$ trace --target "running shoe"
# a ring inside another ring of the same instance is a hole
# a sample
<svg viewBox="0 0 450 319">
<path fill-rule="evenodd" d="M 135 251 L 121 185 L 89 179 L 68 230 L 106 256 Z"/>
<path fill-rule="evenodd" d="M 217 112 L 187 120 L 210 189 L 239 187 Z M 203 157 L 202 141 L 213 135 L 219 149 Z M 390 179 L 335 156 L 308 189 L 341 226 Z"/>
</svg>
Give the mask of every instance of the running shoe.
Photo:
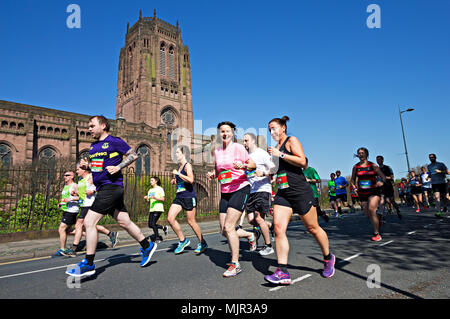
<svg viewBox="0 0 450 319">
<path fill-rule="evenodd" d="M 336 259 L 334 255 L 332 253 L 331 255 L 331 259 L 329 260 L 324 260 L 324 269 L 322 273 L 322 276 L 326 278 L 329 278 L 333 276 L 335 272 L 335 268 L 334 267 Z"/>
<path fill-rule="evenodd" d="M 339 216 L 338 212 L 335 212 L 334 217 L 338 218 Z"/>
<path fill-rule="evenodd" d="M 56 253 L 57 256 L 70 256 L 71 252 L 72 253 L 74 252 L 70 249 L 59 249 Z"/>
<path fill-rule="evenodd" d="M 164 235 L 167 236 L 168 234 L 168 226 L 164 225 L 163 228 Z"/>
<path fill-rule="evenodd" d="M 119 242 L 118 239 L 118 234 L 119 236 L 118 232 L 111 232 L 110 237 L 110 239 L 112 246 L 113 249 L 117 244 Z"/>
<path fill-rule="evenodd" d="M 265 256 L 269 255 L 274 253 L 274 249 L 273 248 L 266 245 L 259 251 L 259 253 L 260 255 Z"/>
<path fill-rule="evenodd" d="M 177 247 L 174 251 L 175 254 L 179 254 L 183 252 L 186 246 L 188 246 L 190 244 L 190 240 L 188 238 L 184 238 L 186 239 L 182 242 L 179 242 Z"/>
<path fill-rule="evenodd" d="M 274 228 L 274 224 L 272 223 L 270 228 L 269 229 L 271 235 L 271 239 L 273 242 L 275 237 Z"/>
<path fill-rule="evenodd" d="M 70 276 L 77 277 L 90 276 L 94 274 L 95 274 L 95 264 L 89 265 L 86 259 L 84 259 L 73 268 L 69 269 L 66 270 L 66 274 Z"/>
<path fill-rule="evenodd" d="M 423 205 L 424 210 L 428 210 L 428 206 L 427 205 Z"/>
<path fill-rule="evenodd" d="M 141 254 L 143 259 L 142 260 L 140 264 L 141 267 L 143 267 L 147 265 L 150 262 L 151 258 L 157 247 L 157 244 L 153 242 L 149 242 L 150 246 L 146 249 L 140 248 Z"/>
<path fill-rule="evenodd" d="M 435 212 L 435 216 L 438 218 L 443 218 L 443 216 L 441 212 L 437 212 L 436 214 Z"/>
<path fill-rule="evenodd" d="M 257 243 L 255 235 L 256 234 L 252 234 L 249 240 L 250 247 L 250 251 L 255 251 L 257 248 Z"/>
<path fill-rule="evenodd" d="M 234 263 L 230 263 L 226 265 L 230 267 L 223 273 L 223 277 L 231 277 L 235 276 L 241 272 L 242 270 L 239 263 L 238 264 Z"/>
<path fill-rule="evenodd" d="M 420 209 L 416 209 L 416 213 L 420 213 Z"/>
<path fill-rule="evenodd" d="M 194 251 L 194 253 L 199 254 L 204 252 L 208 247 L 207 243 L 205 241 L 205 244 L 199 243 L 198 243 L 197 247 Z"/>
<path fill-rule="evenodd" d="M 67 249 L 66 256 L 72 257 L 72 258 L 77 256 L 75 251 L 72 249 Z"/>
<path fill-rule="evenodd" d="M 287 271 L 286 273 L 284 272 L 279 268 L 277 268 L 275 272 L 271 275 L 268 275 L 264 276 L 264 279 L 269 282 L 274 284 L 278 284 L 289 285 L 292 283 L 290 276 L 290 275 Z"/>
<path fill-rule="evenodd" d="M 371 239 L 372 241 L 376 241 L 377 242 L 382 240 L 382 238 L 380 234 L 378 233 L 376 233 Z"/>
</svg>

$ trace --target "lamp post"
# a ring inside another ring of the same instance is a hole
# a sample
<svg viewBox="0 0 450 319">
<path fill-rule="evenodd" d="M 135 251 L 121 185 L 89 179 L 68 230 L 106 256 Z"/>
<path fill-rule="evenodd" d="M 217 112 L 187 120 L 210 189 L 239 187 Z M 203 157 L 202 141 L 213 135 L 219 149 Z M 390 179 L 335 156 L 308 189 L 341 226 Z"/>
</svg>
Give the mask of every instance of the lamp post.
<svg viewBox="0 0 450 319">
<path fill-rule="evenodd" d="M 410 167 L 408 155 L 407 149 L 405 136 L 403 124 L 402 117 L 402 113 L 406 112 L 410 112 L 414 110 L 413 108 L 409 108 L 405 110 L 401 111 L 400 109 L 400 105 L 398 105 L 400 119 L 402 131 L 404 145 L 406 158 L 408 169 L 408 174 L 410 171 Z"/>
</svg>

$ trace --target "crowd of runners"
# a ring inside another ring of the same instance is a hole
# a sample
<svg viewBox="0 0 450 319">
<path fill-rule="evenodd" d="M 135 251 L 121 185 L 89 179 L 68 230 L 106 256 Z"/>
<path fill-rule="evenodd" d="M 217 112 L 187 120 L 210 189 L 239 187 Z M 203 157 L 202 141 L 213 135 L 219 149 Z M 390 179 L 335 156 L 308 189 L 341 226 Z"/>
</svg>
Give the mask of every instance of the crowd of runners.
<svg viewBox="0 0 450 319">
<path fill-rule="evenodd" d="M 222 277 L 234 277 L 243 270 L 239 262 L 240 238 L 248 238 L 251 252 L 257 250 L 257 239 L 262 235 L 265 244 L 258 254 L 265 256 L 276 253 L 277 267 L 274 273 L 263 278 L 272 284 L 291 284 L 291 279 L 288 270 L 289 241 L 286 232 L 293 213 L 298 214 L 303 224 L 316 241 L 323 256 L 324 266 L 321 276 L 328 278 L 334 275 L 336 258 L 331 252 L 327 233 L 319 224 L 319 217 L 328 223 L 330 216 L 321 209 L 319 201 L 321 180 L 316 170 L 309 166 L 300 141 L 287 133 L 288 116 L 272 119 L 268 124 L 270 134 L 276 145 L 265 150 L 257 146 L 257 137 L 251 133 L 244 134 L 243 145 L 237 142 L 234 124 L 225 120 L 217 125 L 219 145 L 214 152 L 214 170 L 207 173 L 207 177 L 220 183 L 219 225 L 221 234 L 227 239 L 230 253 L 230 262 Z M 166 236 L 169 230 L 167 226 L 158 225 L 157 221 L 164 212 L 165 193 L 157 176 L 151 177 L 151 187 L 143 200 L 148 201 L 150 206 L 148 225 L 154 234 L 146 238 L 141 229 L 131 221 L 124 202 L 124 188 L 121 170 L 134 162 L 137 158 L 135 151 L 120 138 L 109 135 L 109 121 L 102 116 L 93 116 L 89 122 L 89 132 L 94 139 L 89 152 L 89 159 L 82 159 L 77 165 L 78 185 L 74 181 L 74 173 L 69 171 L 64 176 L 65 185 L 62 195 L 61 206 L 63 217 L 59 231 L 61 247 L 57 254 L 75 257 L 82 234 L 86 237 L 86 257 L 74 267 L 65 271 L 68 275 L 77 277 L 88 276 L 95 273 L 94 259 L 98 240 L 98 231 L 108 236 L 113 246 L 118 242 L 117 232 L 112 232 L 97 223 L 108 214 L 141 245 L 142 267 L 148 265 L 157 246 L 164 238 L 158 233 L 161 229 Z M 373 242 L 382 240 L 380 232 L 385 209 L 391 212 L 395 209 L 398 217 L 403 218 L 394 197 L 394 186 L 398 188 L 399 198 L 409 205 L 414 205 L 419 213 L 421 204 L 425 211 L 431 204 L 435 205 L 437 218 L 447 211 L 448 187 L 445 175 L 450 173 L 444 164 L 436 161 L 436 154 L 429 154 L 430 164 L 422 169 L 422 174 L 416 176 L 415 172 L 410 172 L 410 177 L 395 186 L 393 170 L 385 164 L 382 156 L 376 156 L 377 165 L 369 160 L 369 151 L 363 146 L 356 151 L 360 162 L 354 164 L 350 181 L 343 177 L 339 170 L 331 174 L 327 185 L 330 204 L 336 218 L 342 218 L 344 206 L 354 213 L 357 202 L 373 226 Z M 189 146 L 179 145 L 176 150 L 176 158 L 180 168 L 174 170 L 171 183 L 176 189 L 176 195 L 167 214 L 168 222 L 179 241 L 173 253 L 180 254 L 191 242 L 184 234 L 176 218 L 183 209 L 186 213 L 187 221 L 198 239 L 196 254 L 202 254 L 208 247 L 196 218 L 197 197 L 193 186 L 195 177 L 190 160 Z M 75 224 L 73 248 L 65 249 L 67 235 Z M 246 231 L 242 227 L 245 212 L 254 231 Z M 265 217 L 273 213 L 272 223 Z M 348 189 L 351 202 L 346 198 Z"/>
</svg>

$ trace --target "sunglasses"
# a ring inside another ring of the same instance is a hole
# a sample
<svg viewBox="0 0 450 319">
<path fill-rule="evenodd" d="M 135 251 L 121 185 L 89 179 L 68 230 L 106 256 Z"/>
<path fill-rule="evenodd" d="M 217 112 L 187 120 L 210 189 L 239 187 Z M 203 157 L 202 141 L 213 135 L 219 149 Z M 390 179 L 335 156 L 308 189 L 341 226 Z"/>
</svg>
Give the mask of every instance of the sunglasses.
<svg viewBox="0 0 450 319">
<path fill-rule="evenodd" d="M 65 174 L 64 177 L 71 177 L 73 175 L 69 174 Z"/>
</svg>

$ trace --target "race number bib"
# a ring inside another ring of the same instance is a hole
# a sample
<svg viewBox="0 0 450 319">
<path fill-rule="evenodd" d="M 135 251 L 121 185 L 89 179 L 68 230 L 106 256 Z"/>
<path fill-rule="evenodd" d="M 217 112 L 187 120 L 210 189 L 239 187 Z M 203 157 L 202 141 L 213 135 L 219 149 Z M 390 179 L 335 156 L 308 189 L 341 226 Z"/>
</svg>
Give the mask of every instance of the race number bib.
<svg viewBox="0 0 450 319">
<path fill-rule="evenodd" d="M 248 179 L 255 177 L 256 177 L 255 171 L 245 171 L 245 173 Z"/>
<path fill-rule="evenodd" d="M 278 189 L 284 189 L 289 188 L 289 183 L 288 185 L 287 177 L 286 173 L 281 173 L 283 174 L 278 174 L 276 180 L 276 185 Z"/>
<path fill-rule="evenodd" d="M 93 158 L 90 164 L 91 170 L 93 172 L 102 172 L 103 168 L 103 165 L 104 159 Z"/>
<path fill-rule="evenodd" d="M 359 184 L 358 182 L 360 188 L 363 189 L 368 189 L 372 187 L 372 182 L 369 180 L 361 180 L 360 182 L 359 180 Z"/>
<path fill-rule="evenodd" d="M 186 191 L 186 190 L 184 182 L 179 182 L 181 183 L 177 183 L 176 187 L 176 191 L 177 193 L 181 192 Z"/>
<path fill-rule="evenodd" d="M 218 180 L 220 184 L 226 184 L 231 183 L 232 179 L 232 174 L 231 170 L 228 170 L 221 172 L 218 177 Z"/>
</svg>

